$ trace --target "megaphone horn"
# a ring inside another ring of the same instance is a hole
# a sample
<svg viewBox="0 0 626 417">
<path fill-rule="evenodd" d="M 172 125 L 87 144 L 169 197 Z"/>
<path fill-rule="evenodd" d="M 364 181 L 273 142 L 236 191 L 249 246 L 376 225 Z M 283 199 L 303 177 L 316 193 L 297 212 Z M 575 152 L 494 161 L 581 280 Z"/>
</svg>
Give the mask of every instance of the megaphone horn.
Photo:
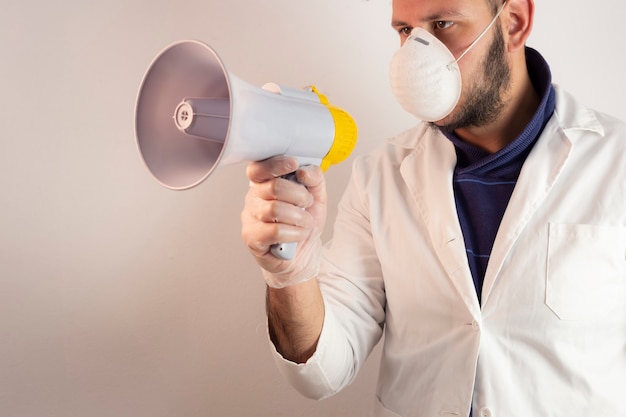
<svg viewBox="0 0 626 417">
<path fill-rule="evenodd" d="M 146 166 L 157 182 L 170 189 L 182 190 L 194 187 L 206 179 L 218 166 L 245 161 L 256 161 L 279 155 L 295 156 L 301 164 L 314 164 L 326 169 L 329 165 L 341 162 L 349 156 L 356 144 L 357 130 L 354 120 L 347 112 L 330 104 L 327 99 L 314 88 L 296 89 L 269 83 L 260 88 L 252 86 L 228 72 L 216 52 L 210 46 L 198 41 L 180 41 L 169 46 L 159 53 L 147 70 L 138 94 L 135 112 L 135 131 L 138 148 Z M 272 251 L 281 258 L 290 259 L 296 247 L 277 245 Z"/>
</svg>

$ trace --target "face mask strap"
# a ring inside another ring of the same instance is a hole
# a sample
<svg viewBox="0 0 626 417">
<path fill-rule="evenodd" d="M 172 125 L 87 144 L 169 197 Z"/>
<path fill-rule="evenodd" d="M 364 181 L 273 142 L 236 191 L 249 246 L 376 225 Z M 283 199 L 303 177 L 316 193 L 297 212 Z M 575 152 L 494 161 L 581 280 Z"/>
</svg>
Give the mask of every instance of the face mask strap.
<svg viewBox="0 0 626 417">
<path fill-rule="evenodd" d="M 488 25 L 478 36 L 465 50 L 456 60 L 447 65 L 448 69 L 453 65 L 458 63 L 480 40 L 490 29 L 494 24 L 506 5 L 508 0 L 505 0 L 491 21 Z"/>
</svg>

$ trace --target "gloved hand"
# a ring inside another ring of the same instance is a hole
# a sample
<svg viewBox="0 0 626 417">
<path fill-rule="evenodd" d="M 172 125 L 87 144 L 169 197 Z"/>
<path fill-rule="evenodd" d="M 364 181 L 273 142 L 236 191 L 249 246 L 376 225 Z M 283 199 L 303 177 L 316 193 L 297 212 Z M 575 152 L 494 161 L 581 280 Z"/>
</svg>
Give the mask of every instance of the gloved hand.
<svg viewBox="0 0 626 417">
<path fill-rule="evenodd" d="M 247 170 L 250 186 L 241 216 L 242 224 L 242 238 L 262 270 L 267 285 L 274 288 L 282 288 L 300 283 L 316 277 L 319 272 L 322 253 L 321 234 L 326 220 L 327 206 L 326 184 L 323 172 L 319 167 L 312 165 L 299 167 L 296 158 L 280 156 L 263 161 L 250 163 Z M 269 251 L 274 243 L 298 242 L 296 254 L 292 260 L 283 260 L 276 257 Z M 295 171 L 298 183 L 280 177 Z"/>
</svg>

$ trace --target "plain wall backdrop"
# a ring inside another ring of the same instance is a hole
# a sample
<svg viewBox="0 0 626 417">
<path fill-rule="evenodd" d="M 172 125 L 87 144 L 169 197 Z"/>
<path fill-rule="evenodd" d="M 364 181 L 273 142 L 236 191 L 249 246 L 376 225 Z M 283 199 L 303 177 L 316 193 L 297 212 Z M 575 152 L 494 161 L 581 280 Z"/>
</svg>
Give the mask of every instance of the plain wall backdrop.
<svg viewBox="0 0 626 417">
<path fill-rule="evenodd" d="M 335 104 L 348 110 L 359 124 L 360 140 L 354 155 L 368 151 L 386 138 L 416 123 L 396 105 L 388 86 L 388 61 L 398 46 L 397 36 L 390 28 L 391 0 L 250 1 L 246 0 L 134 0 L 34 2 L 3 1 L 0 16 L 0 294 L 0 414 L 4 417 L 56 417 L 355 416 L 364 414 L 373 401 L 379 349 L 374 354 L 352 386 L 329 400 L 315 402 L 302 398 L 281 379 L 271 359 L 265 329 L 263 279 L 241 242 L 239 217 L 247 187 L 244 163 L 222 168 L 194 190 L 172 192 L 154 182 L 140 160 L 134 140 L 134 108 L 137 91 L 147 66 L 164 46 L 181 39 L 199 39 L 215 48 L 233 74 L 257 86 L 269 81 L 298 88 L 313 83 Z M 536 0 L 535 30 L 528 44 L 540 50 L 552 66 L 554 80 L 592 107 L 625 119 L 626 64 L 621 43 L 626 37 L 624 2 L 616 0 Z M 351 160 L 328 171 L 332 223 L 336 205 L 348 180 Z"/>
</svg>

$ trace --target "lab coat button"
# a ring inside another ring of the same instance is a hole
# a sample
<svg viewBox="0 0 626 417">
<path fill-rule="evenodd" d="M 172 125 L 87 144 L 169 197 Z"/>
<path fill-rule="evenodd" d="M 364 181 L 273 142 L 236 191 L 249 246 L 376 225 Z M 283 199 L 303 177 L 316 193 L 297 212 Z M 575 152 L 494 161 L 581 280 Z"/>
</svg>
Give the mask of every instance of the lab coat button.
<svg viewBox="0 0 626 417">
<path fill-rule="evenodd" d="M 479 330 L 479 323 L 475 320 L 474 319 L 471 323 L 472 328 L 475 330 Z"/>
<path fill-rule="evenodd" d="M 492 412 L 489 408 L 485 407 L 481 409 L 480 408 L 479 415 L 481 417 L 493 417 L 493 413 Z"/>
</svg>

